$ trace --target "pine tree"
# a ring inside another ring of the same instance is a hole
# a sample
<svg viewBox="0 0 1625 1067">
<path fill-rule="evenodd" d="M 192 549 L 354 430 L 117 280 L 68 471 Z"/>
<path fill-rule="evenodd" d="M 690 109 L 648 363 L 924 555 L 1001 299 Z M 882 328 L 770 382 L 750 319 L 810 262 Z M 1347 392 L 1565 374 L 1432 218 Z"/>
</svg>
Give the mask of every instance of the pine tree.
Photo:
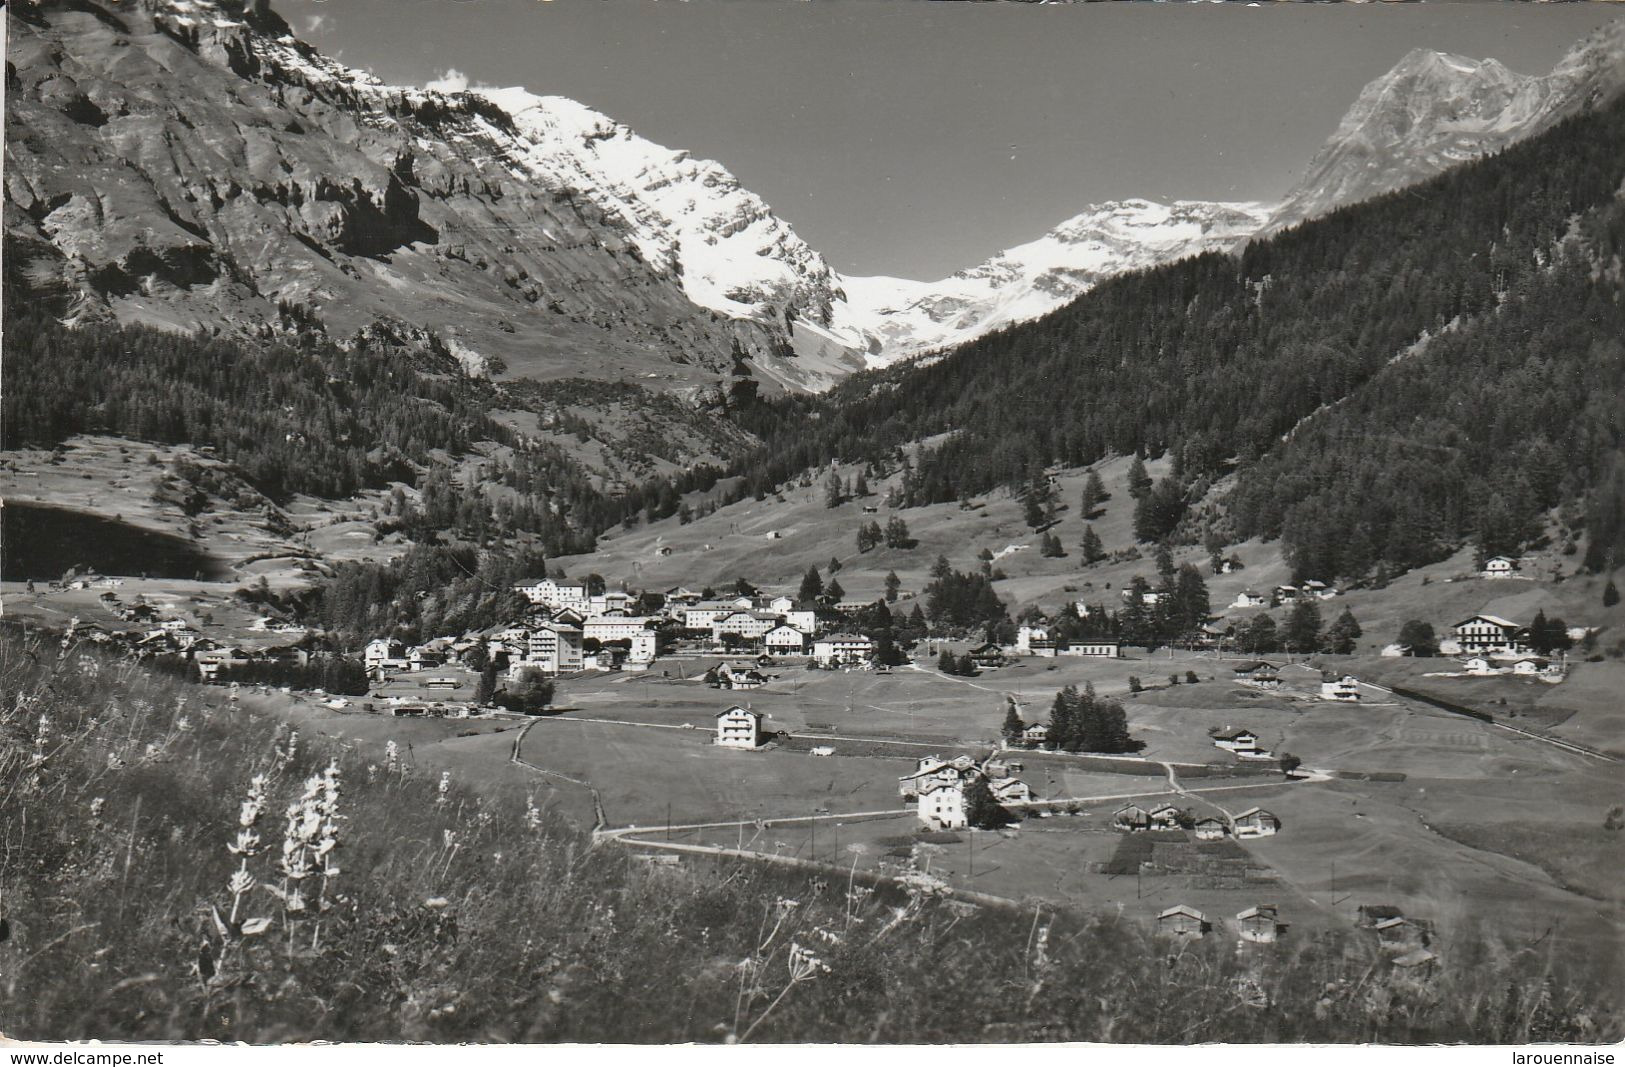
<svg viewBox="0 0 1625 1067">
<path fill-rule="evenodd" d="M 832 471 L 826 485 L 824 501 L 826 508 L 837 508 L 845 501 L 845 491 L 838 473 Z"/>
<path fill-rule="evenodd" d="M 1105 558 L 1106 554 L 1102 541 L 1091 524 L 1085 527 L 1080 546 L 1085 564 L 1091 564 Z"/>
<path fill-rule="evenodd" d="M 826 570 L 832 575 L 841 570 L 842 565 L 839 559 L 832 556 L 827 565 Z"/>
<path fill-rule="evenodd" d="M 890 548 L 898 548 L 905 549 L 912 546 L 913 542 L 906 522 L 899 516 L 893 516 L 888 520 L 884 533 L 885 544 Z"/>
<path fill-rule="evenodd" d="M 1438 645 L 1433 626 L 1425 621 L 1412 619 L 1403 624 L 1398 635 L 1398 644 L 1410 646 L 1412 656 L 1431 657 L 1438 654 Z"/>
<path fill-rule="evenodd" d="M 1151 488 L 1152 481 L 1146 470 L 1143 459 L 1137 452 L 1129 469 L 1127 477 L 1128 490 L 1131 497 L 1138 501 L 1144 498 Z"/>
<path fill-rule="evenodd" d="M 1352 654 L 1356 648 L 1356 641 L 1362 634 L 1362 629 L 1349 608 L 1345 608 L 1328 630 L 1326 635 L 1327 649 L 1334 654 L 1345 655 Z"/>
<path fill-rule="evenodd" d="M 1278 646 L 1277 629 L 1274 619 L 1267 614 L 1261 613 L 1254 616 L 1238 634 L 1238 643 L 1241 650 L 1254 654 L 1265 654 L 1275 651 Z"/>
<path fill-rule="evenodd" d="M 1620 595 L 1614 580 L 1610 579 L 1605 586 L 1602 597 L 1602 603 L 1604 607 L 1611 607 L 1619 603 Z"/>
<path fill-rule="evenodd" d="M 939 672 L 949 675 L 958 675 L 958 663 L 952 652 L 945 649 L 940 654 L 937 666 Z"/>
<path fill-rule="evenodd" d="M 1014 743 L 1020 740 L 1026 725 L 1019 715 L 1018 709 L 1014 700 L 1007 700 L 1007 709 L 1001 729 L 1001 735 L 1007 742 Z"/>
<path fill-rule="evenodd" d="M 476 705 L 481 706 L 489 705 L 495 695 L 497 676 L 497 668 L 492 664 L 487 664 L 481 672 L 475 691 L 473 700 Z"/>
<path fill-rule="evenodd" d="M 840 602 L 845 595 L 845 592 L 838 580 L 832 577 L 829 583 L 825 587 L 823 597 L 832 604 Z"/>
<path fill-rule="evenodd" d="M 803 603 L 811 603 L 816 601 L 823 595 L 824 589 L 822 580 L 816 567 L 809 567 L 802 580 L 798 593 L 798 600 Z"/>
<path fill-rule="evenodd" d="M 964 654 L 959 657 L 957 664 L 957 671 L 961 676 L 970 677 L 977 674 L 976 667 L 968 654 Z"/>
<path fill-rule="evenodd" d="M 1163 588 L 1166 589 L 1172 585 L 1176 573 L 1176 569 L 1171 549 L 1168 543 L 1165 541 L 1158 544 L 1154 559 L 1158 575 L 1161 580 Z"/>
<path fill-rule="evenodd" d="M 1288 650 L 1297 653 L 1315 652 L 1320 646 L 1322 621 L 1318 605 L 1308 599 L 1299 599 L 1289 613 L 1282 635 L 1283 643 Z"/>
<path fill-rule="evenodd" d="M 1069 686 L 1057 692 L 1052 704 L 1046 747 L 1058 750 L 1074 750 L 1078 732 L 1079 694 L 1075 686 Z"/>
<path fill-rule="evenodd" d="M 889 571 L 885 578 L 885 598 L 888 603 L 894 603 L 898 598 L 900 587 L 900 580 L 895 571 Z"/>
<path fill-rule="evenodd" d="M 1097 470 L 1091 470 L 1086 480 L 1080 500 L 1080 514 L 1086 522 L 1093 518 L 1095 509 L 1109 497 Z"/>
<path fill-rule="evenodd" d="M 1045 521 L 1045 502 L 1047 494 L 1040 488 L 1040 484 L 1035 482 L 1026 491 L 1023 504 L 1023 512 L 1024 520 L 1028 526 L 1037 529 L 1043 526 Z"/>
</svg>

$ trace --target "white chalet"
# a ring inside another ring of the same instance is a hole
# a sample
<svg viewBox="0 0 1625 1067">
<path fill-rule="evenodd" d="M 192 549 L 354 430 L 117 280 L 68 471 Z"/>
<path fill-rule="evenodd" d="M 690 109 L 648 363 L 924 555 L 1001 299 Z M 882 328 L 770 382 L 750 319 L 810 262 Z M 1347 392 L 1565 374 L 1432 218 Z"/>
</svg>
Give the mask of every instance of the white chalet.
<svg viewBox="0 0 1625 1067">
<path fill-rule="evenodd" d="M 1519 569 L 1519 561 L 1503 556 L 1497 556 L 1486 560 L 1480 573 L 1481 577 L 1488 579 L 1503 579 L 1515 577 Z"/>
<path fill-rule="evenodd" d="M 745 749 L 755 749 L 760 747 L 762 734 L 761 726 L 763 715 L 736 705 L 716 714 L 717 746 Z"/>
<path fill-rule="evenodd" d="M 1486 614 L 1477 614 L 1454 625 L 1452 631 L 1464 654 L 1482 653 L 1516 655 L 1529 651 L 1520 640 L 1524 630 L 1515 623 L 1497 616 Z"/>
<path fill-rule="evenodd" d="M 1238 594 L 1230 606 L 1235 608 L 1254 607 L 1267 607 L 1269 602 L 1267 597 L 1253 590 L 1244 590 Z"/>
<path fill-rule="evenodd" d="M 1340 679 L 1322 682 L 1320 688 L 1321 699 L 1341 702 L 1356 703 L 1361 700 L 1361 696 L 1358 679 L 1350 675 L 1344 675 Z"/>
<path fill-rule="evenodd" d="M 839 633 L 818 638 L 814 644 L 813 657 L 826 666 L 843 666 L 866 664 L 873 655 L 874 647 L 871 638 L 860 634 Z"/>
<path fill-rule="evenodd" d="M 1494 672 L 1496 668 L 1487 658 L 1480 656 L 1475 656 L 1465 660 L 1464 667 L 1465 672 L 1471 674 L 1489 674 Z"/>
<path fill-rule="evenodd" d="M 786 624 L 782 624 L 766 632 L 763 636 L 764 647 L 770 652 L 781 654 L 799 654 L 806 649 L 806 636 L 801 630 Z"/>
<path fill-rule="evenodd" d="M 568 608 L 584 614 L 590 610 L 590 599 L 585 584 L 577 582 L 561 581 L 548 577 L 524 580 L 514 585 L 515 590 L 525 596 L 532 604 L 540 604 L 556 611 Z"/>
<path fill-rule="evenodd" d="M 1214 735 L 1212 739 L 1215 746 L 1237 754 L 1258 752 L 1258 734 L 1246 729 L 1232 729 Z"/>
<path fill-rule="evenodd" d="M 1264 809 L 1254 807 L 1240 813 L 1233 818 L 1236 837 L 1249 837 L 1270 836 L 1276 834 L 1281 826 L 1279 818 Z"/>
</svg>

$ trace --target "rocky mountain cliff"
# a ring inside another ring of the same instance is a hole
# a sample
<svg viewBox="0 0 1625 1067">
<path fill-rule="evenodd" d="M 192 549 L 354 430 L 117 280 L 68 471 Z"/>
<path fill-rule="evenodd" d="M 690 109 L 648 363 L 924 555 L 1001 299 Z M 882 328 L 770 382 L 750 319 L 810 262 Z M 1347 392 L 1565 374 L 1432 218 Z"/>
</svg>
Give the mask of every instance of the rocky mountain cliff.
<svg viewBox="0 0 1625 1067">
<path fill-rule="evenodd" d="M 169 328 L 269 335 L 317 325 L 338 340 L 363 332 L 431 344 L 431 333 L 473 370 L 541 378 L 588 374 L 686 390 L 717 382 L 745 354 L 769 376 L 790 356 L 788 321 L 827 322 L 837 296 L 834 277 L 822 259 L 720 166 L 662 148 L 572 101 L 511 90 L 480 95 L 394 88 L 335 63 L 295 39 L 274 13 L 225 0 L 147 0 L 137 5 L 70 0 L 12 7 L 8 64 L 5 224 L 11 263 L 40 291 L 61 297 L 77 318 L 107 316 Z"/>
<path fill-rule="evenodd" d="M 1535 76 L 1516 73 L 1494 59 L 1477 60 L 1421 49 L 1413 50 L 1388 73 L 1367 85 L 1270 221 L 1270 231 L 1424 180 L 1458 163 L 1489 154 L 1534 135 L 1581 110 L 1601 104 L 1625 91 L 1625 18 L 1582 38 L 1549 74 Z"/>
</svg>

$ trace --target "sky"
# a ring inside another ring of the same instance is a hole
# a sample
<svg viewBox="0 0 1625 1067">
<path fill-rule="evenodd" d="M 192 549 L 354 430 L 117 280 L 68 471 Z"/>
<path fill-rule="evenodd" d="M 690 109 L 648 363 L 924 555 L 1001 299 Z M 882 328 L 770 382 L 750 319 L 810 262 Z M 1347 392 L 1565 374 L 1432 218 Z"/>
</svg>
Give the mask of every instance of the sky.
<svg viewBox="0 0 1625 1067">
<path fill-rule="evenodd" d="M 307 42 L 394 85 L 521 86 L 582 101 L 656 142 L 720 161 L 842 272 L 935 279 L 1040 235 L 1094 203 L 1121 198 L 1268 200 L 1288 190 L 1362 88 L 1416 47 L 1498 59 L 1519 73 L 1545 73 L 1585 32 L 1624 14 L 1617 5 L 1475 2 L 1407 4 L 1188 3 L 998 4 L 876 0 L 273 0 L 273 6 Z"/>
</svg>

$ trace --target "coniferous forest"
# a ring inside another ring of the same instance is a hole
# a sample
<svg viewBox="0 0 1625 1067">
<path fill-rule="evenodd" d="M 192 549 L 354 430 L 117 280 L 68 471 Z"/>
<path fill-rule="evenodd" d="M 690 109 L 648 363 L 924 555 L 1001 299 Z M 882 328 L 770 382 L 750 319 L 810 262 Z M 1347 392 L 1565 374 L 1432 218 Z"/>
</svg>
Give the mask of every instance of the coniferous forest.
<svg viewBox="0 0 1625 1067">
<path fill-rule="evenodd" d="M 1112 453 L 1174 457 L 1174 504 L 1199 501 L 1218 479 L 1235 472 L 1229 537 L 1281 537 L 1301 573 L 1359 575 L 1378 561 L 1403 568 L 1440 557 L 1465 539 L 1511 548 L 1526 536 L 1542 510 L 1567 501 L 1595 515 L 1588 564 L 1625 557 L 1616 523 L 1619 476 L 1607 476 L 1621 448 L 1619 399 L 1625 392 L 1625 310 L 1621 304 L 1621 255 L 1625 250 L 1625 207 L 1616 196 L 1625 174 L 1625 101 L 1617 103 L 1429 182 L 1307 223 L 1231 255 L 1211 254 L 1109 281 L 1056 313 L 971 342 L 927 366 L 901 366 L 856 376 L 826 396 L 768 402 L 776 417 L 752 416 L 768 440 L 738 471 L 765 486 L 827 460 L 897 462 L 903 445 L 940 436 L 905 473 L 904 505 L 949 501 L 1003 486 L 1019 492 L 1050 465 L 1086 465 Z"/>
</svg>

